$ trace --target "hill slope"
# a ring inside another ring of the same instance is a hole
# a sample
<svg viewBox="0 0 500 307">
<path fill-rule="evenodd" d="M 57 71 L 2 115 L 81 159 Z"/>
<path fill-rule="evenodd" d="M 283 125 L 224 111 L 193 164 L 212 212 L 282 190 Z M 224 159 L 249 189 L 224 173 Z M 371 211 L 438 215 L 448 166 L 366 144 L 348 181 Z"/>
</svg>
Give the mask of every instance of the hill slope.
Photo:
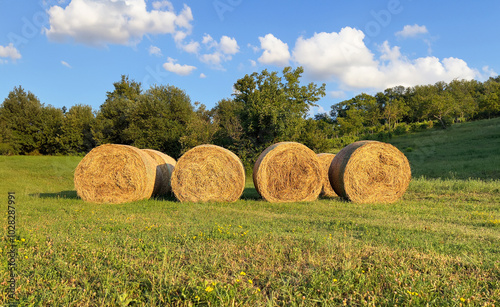
<svg viewBox="0 0 500 307">
<path fill-rule="evenodd" d="M 442 178 L 464 179 L 473 178 L 487 180 L 500 178 L 500 118 L 459 124 L 452 126 L 445 130 L 439 129 L 395 137 L 388 142 L 400 149 L 408 158 L 411 164 L 413 177 Z"/>
</svg>

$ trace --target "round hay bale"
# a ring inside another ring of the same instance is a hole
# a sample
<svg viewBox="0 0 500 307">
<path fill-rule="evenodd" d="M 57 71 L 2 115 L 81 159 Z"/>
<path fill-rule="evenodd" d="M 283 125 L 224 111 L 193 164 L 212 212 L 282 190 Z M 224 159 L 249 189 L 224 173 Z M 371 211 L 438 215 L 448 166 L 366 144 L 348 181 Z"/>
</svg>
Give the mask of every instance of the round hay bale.
<svg viewBox="0 0 500 307">
<path fill-rule="evenodd" d="M 406 156 L 393 145 L 376 141 L 359 141 L 349 145 L 344 148 L 336 155 L 331 164 L 329 171 L 329 179 L 335 191 L 338 195 L 357 203 L 391 203 L 397 201 L 405 192 L 411 179 L 411 169 Z"/>
<path fill-rule="evenodd" d="M 175 159 L 159 151 L 151 149 L 141 149 L 145 152 L 156 162 L 156 172 L 155 185 L 153 193 L 153 196 L 162 196 L 168 194 L 171 190 L 171 176 L 176 163 Z"/>
<path fill-rule="evenodd" d="M 105 144 L 92 149 L 80 162 L 75 170 L 74 179 L 75 188 L 79 196 L 85 201 L 97 203 L 122 203 L 151 198 L 153 192 L 155 183 L 156 165 L 153 159 L 144 152 L 137 148 L 125 145 Z"/>
<path fill-rule="evenodd" d="M 333 189 L 329 179 L 329 175 L 328 174 L 332 160 L 334 159 L 335 155 L 330 153 L 321 153 L 317 155 L 319 159 L 323 169 L 322 182 L 322 190 L 320 195 L 328 197 L 333 197 L 337 196 L 337 195 Z"/>
<path fill-rule="evenodd" d="M 240 159 L 232 152 L 224 148 L 214 145 L 200 145 L 189 150 L 178 160 L 173 172 L 171 182 L 172 191 L 177 199 L 182 202 L 204 202 L 208 201 L 229 202 L 233 202 L 239 199 L 243 192 L 245 185 L 245 172 L 244 167 Z"/>
<path fill-rule="evenodd" d="M 261 153 L 254 166 L 253 173 L 253 179 L 255 187 L 259 194 L 265 199 L 270 202 L 287 202 L 310 201 L 317 199 L 322 189 L 322 178 L 323 172 L 317 155 L 310 149 L 302 144 L 294 142 L 281 142 L 270 146 Z"/>
</svg>

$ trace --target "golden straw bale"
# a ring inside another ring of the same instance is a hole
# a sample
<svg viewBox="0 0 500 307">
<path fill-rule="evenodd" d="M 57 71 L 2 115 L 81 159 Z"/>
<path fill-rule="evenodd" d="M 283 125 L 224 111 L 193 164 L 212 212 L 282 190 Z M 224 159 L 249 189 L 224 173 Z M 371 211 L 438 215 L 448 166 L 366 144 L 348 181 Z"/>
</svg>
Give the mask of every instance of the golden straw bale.
<svg viewBox="0 0 500 307">
<path fill-rule="evenodd" d="M 310 149 L 302 144 L 294 142 L 281 142 L 270 146 L 261 153 L 254 166 L 253 173 L 253 179 L 256 190 L 266 200 L 272 202 L 287 202 L 310 201 L 317 199 L 322 189 L 322 179 L 323 171 L 319 160 L 316 154 Z"/>
<path fill-rule="evenodd" d="M 376 141 L 358 141 L 347 146 L 337 153 L 331 164 L 329 172 L 329 179 L 335 191 L 338 195 L 357 203 L 391 203 L 397 201 L 405 192 L 411 179 L 411 169 L 406 156 L 393 145 Z"/>
<path fill-rule="evenodd" d="M 170 182 L 172 173 L 176 163 L 175 159 L 159 151 L 151 149 L 141 149 L 153 158 L 157 164 L 156 169 L 156 173 L 155 186 L 153 194 L 155 196 L 162 196 L 167 194 L 171 191 L 171 187 Z"/>
<path fill-rule="evenodd" d="M 178 160 L 173 172 L 171 182 L 172 191 L 178 200 L 182 202 L 204 202 L 208 201 L 233 202 L 239 199 L 243 192 L 245 185 L 245 172 L 244 167 L 240 159 L 232 152 L 224 148 L 214 145 L 200 145 L 189 150 Z"/>
<path fill-rule="evenodd" d="M 128 145 L 105 144 L 92 149 L 80 162 L 75 170 L 74 179 L 75 188 L 79 196 L 85 201 L 97 203 L 122 203 L 151 198 L 153 192 L 155 183 L 156 165 L 155 161 L 148 155 L 139 149 Z"/>
<path fill-rule="evenodd" d="M 323 184 L 322 188 L 321 195 L 328 197 L 333 197 L 337 196 L 331 185 L 328 174 L 332 160 L 334 159 L 335 155 L 330 153 L 321 153 L 317 155 L 323 168 L 322 183 Z"/>
</svg>

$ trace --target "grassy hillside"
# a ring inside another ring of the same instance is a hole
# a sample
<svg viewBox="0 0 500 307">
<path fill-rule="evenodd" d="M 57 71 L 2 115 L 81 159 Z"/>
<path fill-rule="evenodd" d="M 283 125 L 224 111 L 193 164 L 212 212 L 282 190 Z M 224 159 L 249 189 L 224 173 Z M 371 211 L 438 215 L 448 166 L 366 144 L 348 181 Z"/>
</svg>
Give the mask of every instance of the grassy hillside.
<svg viewBox="0 0 500 307">
<path fill-rule="evenodd" d="M 486 180 L 500 179 L 500 117 L 489 120 L 485 120 L 454 125 L 445 130 L 440 129 L 417 133 L 394 138 L 390 142 L 406 154 L 411 163 L 414 177 L 424 176 L 428 178 L 450 178 L 463 179 L 474 178 Z"/>
<path fill-rule="evenodd" d="M 455 126 L 444 132 L 432 131 L 393 139 L 394 144 L 406 152 L 416 176 L 402 200 L 394 204 L 352 204 L 336 198 L 304 203 L 273 204 L 257 199 L 253 185 L 249 181 L 243 199 L 234 203 L 180 203 L 169 200 L 152 200 L 116 205 L 95 205 L 80 201 L 73 189 L 73 171 L 81 157 L 0 157 L 0 196 L 7 200 L 7 191 L 16 191 L 18 299 L 22 306 L 267 306 L 359 306 L 472 305 L 489 306 L 500 304 L 500 181 L 493 179 L 498 173 L 498 145 L 499 121 L 492 120 Z M 11 247 L 5 237 L 7 225 L 2 223 L 0 284 L 7 285 L 6 252 Z M 0 305 L 5 304 L 8 295 L 7 286 L 0 289 Z M 485 149 L 483 156 L 476 153 L 477 147 Z M 478 180 L 460 179 L 470 177 L 482 178 Z M 478 138 L 484 141 L 471 145 Z"/>
</svg>

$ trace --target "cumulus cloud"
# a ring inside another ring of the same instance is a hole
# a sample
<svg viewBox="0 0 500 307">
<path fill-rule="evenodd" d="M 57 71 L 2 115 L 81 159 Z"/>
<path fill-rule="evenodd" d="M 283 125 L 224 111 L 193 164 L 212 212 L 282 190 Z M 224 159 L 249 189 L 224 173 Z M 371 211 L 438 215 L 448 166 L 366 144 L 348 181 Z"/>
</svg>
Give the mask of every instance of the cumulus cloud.
<svg viewBox="0 0 500 307">
<path fill-rule="evenodd" d="M 203 79 L 207 77 L 204 73 L 200 73 L 200 76 L 199 77 Z"/>
<path fill-rule="evenodd" d="M 203 62 L 213 66 L 216 68 L 222 69 L 221 64 L 222 62 L 231 60 L 233 55 L 239 52 L 239 47 L 235 38 L 231 38 L 227 36 L 222 36 L 218 43 L 216 40 L 214 40 L 209 34 L 205 34 L 202 40 L 202 43 L 207 49 L 212 51 L 212 53 L 207 53 L 203 54 L 198 58 Z"/>
<path fill-rule="evenodd" d="M 309 38 L 300 37 L 297 41 L 293 51 L 293 58 L 296 63 L 302 66 L 314 79 L 323 80 L 333 80 L 339 82 L 341 90 L 368 88 L 379 90 L 399 85 L 412 86 L 419 84 L 430 84 L 439 81 L 448 82 L 456 78 L 461 79 L 467 79 L 482 78 L 482 74 L 477 70 L 469 67 L 467 63 L 461 59 L 450 57 L 441 60 L 432 56 L 410 59 L 403 55 L 398 46 L 391 47 L 387 41 L 380 45 L 378 51 L 380 55 L 378 57 L 363 43 L 364 33 L 356 29 L 345 27 L 338 33 L 317 33 Z"/>
<path fill-rule="evenodd" d="M 268 34 L 263 37 L 259 37 L 261 45 L 261 49 L 264 50 L 263 54 L 259 57 L 258 61 L 263 64 L 269 64 L 283 67 L 284 66 L 288 65 L 291 56 L 289 50 L 288 45 L 276 37 L 272 34 Z"/>
<path fill-rule="evenodd" d="M 178 15 L 173 11 L 173 7 L 169 1 L 153 2 L 153 10 L 147 10 L 145 0 L 72 0 L 65 8 L 55 5 L 48 9 L 50 28 L 45 28 L 44 32 L 50 40 L 61 42 L 72 40 L 78 43 L 94 46 L 104 46 L 111 44 L 134 45 L 141 41 L 144 35 L 151 34 L 173 34 L 175 41 L 180 41 L 190 34 L 192 27 L 191 22 L 193 18 L 191 10 L 186 4 Z"/>
<path fill-rule="evenodd" d="M 0 58 L 8 58 L 13 61 L 17 61 L 16 60 L 21 58 L 21 54 L 20 53 L 11 42 L 10 44 L 6 46 L 1 46 L 0 44 Z M 6 62 L 6 60 L 2 60 L 2 62 Z"/>
<path fill-rule="evenodd" d="M 62 65 L 68 68 L 72 68 L 72 66 L 68 63 L 67 62 L 62 60 L 61 63 Z"/>
<path fill-rule="evenodd" d="M 162 56 L 162 53 L 160 48 L 156 46 L 151 45 L 148 50 L 149 54 L 152 55 L 158 56 Z"/>
<path fill-rule="evenodd" d="M 167 62 L 163 64 L 163 68 L 168 71 L 182 76 L 186 76 L 192 73 L 196 68 L 195 66 L 186 65 L 182 65 L 174 62 L 178 61 L 174 59 L 169 57 L 167 60 Z"/>
<path fill-rule="evenodd" d="M 180 44 L 179 47 L 183 50 L 189 53 L 192 53 L 197 54 L 200 48 L 200 43 L 198 42 L 192 41 L 186 44 Z"/>
<path fill-rule="evenodd" d="M 395 33 L 396 36 L 404 38 L 413 37 L 414 37 L 420 34 L 424 34 L 428 33 L 428 31 L 425 25 L 423 26 L 417 25 L 419 24 L 416 24 L 412 25 L 405 25 L 403 29 L 403 30 L 400 31 Z"/>
</svg>

